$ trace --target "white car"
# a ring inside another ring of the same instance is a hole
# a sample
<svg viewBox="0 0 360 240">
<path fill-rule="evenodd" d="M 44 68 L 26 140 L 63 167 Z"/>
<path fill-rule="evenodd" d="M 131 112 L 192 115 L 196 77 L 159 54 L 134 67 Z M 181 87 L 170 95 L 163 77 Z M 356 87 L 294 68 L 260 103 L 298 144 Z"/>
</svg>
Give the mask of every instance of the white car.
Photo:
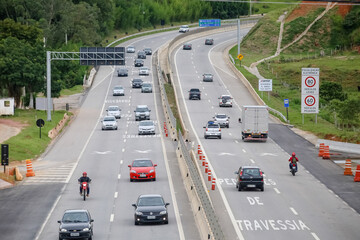
<svg viewBox="0 0 360 240">
<path fill-rule="evenodd" d="M 107 129 L 113 130 L 117 130 L 118 126 L 117 125 L 117 121 L 115 117 L 113 116 L 105 116 L 103 120 L 102 121 L 102 130 L 109 130 Z"/>
<path fill-rule="evenodd" d="M 204 137 L 205 139 L 210 138 L 216 138 L 221 139 L 221 129 L 220 124 L 215 122 L 216 121 L 208 121 L 206 125 L 205 127 L 204 125 L 205 130 L 204 133 Z"/>
<path fill-rule="evenodd" d="M 149 68 L 147 67 L 140 67 L 139 70 L 139 75 L 149 75 Z"/>
<path fill-rule="evenodd" d="M 233 98 L 229 95 L 221 95 L 221 97 L 219 97 L 219 106 L 222 107 L 232 107 L 232 100 Z"/>
<path fill-rule="evenodd" d="M 148 107 L 147 105 L 137 105 L 137 106 L 134 112 L 135 112 L 135 121 L 144 120 L 150 120 L 150 111 L 151 111 Z"/>
<path fill-rule="evenodd" d="M 214 121 L 220 125 L 220 127 L 224 127 L 229 128 L 229 121 L 230 117 L 225 114 L 216 114 L 214 117 Z"/>
<path fill-rule="evenodd" d="M 138 133 L 140 135 L 150 134 L 154 135 L 155 133 L 155 125 L 154 121 L 150 120 L 143 120 L 139 122 Z"/>
<path fill-rule="evenodd" d="M 135 53 L 135 47 L 133 46 L 128 46 L 127 49 L 127 53 Z"/>
<path fill-rule="evenodd" d="M 189 26 L 187 25 L 183 25 L 179 28 L 179 32 L 186 33 L 184 32 L 189 32 Z"/>
<path fill-rule="evenodd" d="M 107 111 L 107 115 L 110 116 L 114 116 L 115 118 L 119 118 L 120 120 L 121 116 L 121 109 L 117 106 L 109 106 L 107 110 L 105 111 Z"/>
<path fill-rule="evenodd" d="M 124 93 L 124 88 L 121 86 L 115 86 L 113 90 L 113 96 L 122 96 L 126 95 Z"/>
</svg>

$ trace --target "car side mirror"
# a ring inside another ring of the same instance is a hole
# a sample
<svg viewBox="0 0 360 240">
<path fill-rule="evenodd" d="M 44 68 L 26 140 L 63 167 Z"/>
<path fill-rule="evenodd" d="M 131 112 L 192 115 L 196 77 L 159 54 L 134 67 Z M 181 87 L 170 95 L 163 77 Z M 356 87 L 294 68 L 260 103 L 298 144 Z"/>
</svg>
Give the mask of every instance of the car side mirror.
<svg viewBox="0 0 360 240">
<path fill-rule="evenodd" d="M 157 167 L 157 164 L 154 164 L 154 167 Z"/>
<path fill-rule="evenodd" d="M 61 221 L 59 220 L 56 222 L 61 223 Z"/>
<path fill-rule="evenodd" d="M 108 111 L 107 109 L 106 111 Z"/>
<path fill-rule="evenodd" d="M 165 206 L 171 205 L 170 204 L 170 203 L 166 203 Z"/>
<path fill-rule="evenodd" d="M 132 204 L 132 206 L 136 208 L 137 207 L 136 204 Z"/>
<path fill-rule="evenodd" d="M 94 219 L 91 219 L 90 222 L 94 222 Z"/>
<path fill-rule="evenodd" d="M 206 126 L 202 127 L 205 128 L 206 128 Z"/>
<path fill-rule="evenodd" d="M 131 167 L 131 165 L 128 165 L 128 167 Z"/>
</svg>

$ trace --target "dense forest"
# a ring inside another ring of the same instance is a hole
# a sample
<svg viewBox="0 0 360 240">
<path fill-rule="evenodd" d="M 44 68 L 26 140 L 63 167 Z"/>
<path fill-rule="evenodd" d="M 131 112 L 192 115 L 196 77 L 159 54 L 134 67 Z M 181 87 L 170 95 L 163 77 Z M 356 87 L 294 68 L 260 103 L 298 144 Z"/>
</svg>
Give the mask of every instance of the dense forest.
<svg viewBox="0 0 360 240">
<path fill-rule="evenodd" d="M 80 46 L 99 46 L 103 38 L 116 30 L 124 31 L 134 29 L 140 31 L 145 28 L 154 27 L 161 24 L 171 25 L 181 22 L 194 22 L 201 18 L 219 18 L 223 19 L 232 18 L 247 14 L 248 5 L 244 3 L 233 3 L 209 2 L 197 0 L 57 0 L 0 0 L 0 97 L 15 97 L 17 108 L 21 102 L 26 106 L 29 102 L 30 96 L 35 96 L 39 93 L 46 93 L 44 76 L 46 76 L 46 51 L 79 51 Z M 82 83 L 83 75 L 88 71 L 87 67 L 80 66 L 78 62 L 70 61 L 53 61 L 52 66 L 52 97 L 58 97 L 61 89 L 69 88 Z"/>
</svg>

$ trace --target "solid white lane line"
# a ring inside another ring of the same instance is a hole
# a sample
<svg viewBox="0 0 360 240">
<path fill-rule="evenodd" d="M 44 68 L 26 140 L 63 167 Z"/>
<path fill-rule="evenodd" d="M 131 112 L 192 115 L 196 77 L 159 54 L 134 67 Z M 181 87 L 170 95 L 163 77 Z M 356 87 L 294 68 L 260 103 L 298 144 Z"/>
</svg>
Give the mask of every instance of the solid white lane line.
<svg viewBox="0 0 360 240">
<path fill-rule="evenodd" d="M 115 192 L 114 194 L 114 198 L 117 198 L 118 196 L 118 192 Z"/>
<path fill-rule="evenodd" d="M 314 233 L 312 231 L 311 233 L 314 238 L 314 239 L 319 240 L 321 239 Z"/>
<path fill-rule="evenodd" d="M 290 207 L 290 210 L 295 214 L 293 215 L 298 215 L 298 214 L 294 208 Z"/>
<path fill-rule="evenodd" d="M 110 222 L 113 222 L 114 220 L 114 214 L 111 214 L 110 218 Z"/>
<path fill-rule="evenodd" d="M 276 188 L 274 188 L 275 192 L 279 194 L 280 194 L 280 191 Z"/>
</svg>

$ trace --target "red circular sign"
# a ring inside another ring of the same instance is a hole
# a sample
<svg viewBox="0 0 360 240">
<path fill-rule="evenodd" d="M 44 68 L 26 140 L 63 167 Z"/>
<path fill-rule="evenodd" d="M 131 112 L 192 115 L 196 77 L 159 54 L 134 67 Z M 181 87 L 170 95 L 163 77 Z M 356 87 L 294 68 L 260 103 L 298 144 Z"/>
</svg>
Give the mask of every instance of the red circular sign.
<svg viewBox="0 0 360 240">
<path fill-rule="evenodd" d="M 304 100 L 307 107 L 308 105 L 309 107 L 314 105 L 316 101 L 315 97 L 310 95 L 304 98 L 306 99 Z"/>
<path fill-rule="evenodd" d="M 314 77 L 309 76 L 309 78 L 308 76 L 305 80 L 305 85 L 308 87 L 314 87 L 316 83 L 316 81 Z"/>
</svg>

